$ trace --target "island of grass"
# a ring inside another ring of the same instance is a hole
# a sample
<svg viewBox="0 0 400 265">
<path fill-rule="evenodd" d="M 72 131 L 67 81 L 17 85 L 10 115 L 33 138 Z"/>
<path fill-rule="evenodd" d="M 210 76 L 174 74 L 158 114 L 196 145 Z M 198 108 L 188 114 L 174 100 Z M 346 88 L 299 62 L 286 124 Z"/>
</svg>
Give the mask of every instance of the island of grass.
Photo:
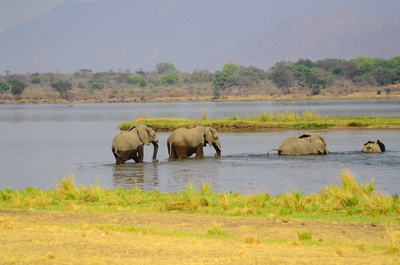
<svg viewBox="0 0 400 265">
<path fill-rule="evenodd" d="M 141 124 L 152 127 L 156 131 L 160 132 L 164 131 L 172 131 L 178 128 L 185 127 L 190 128 L 197 125 L 208 126 L 218 129 L 220 131 L 254 131 L 280 129 L 307 130 L 338 129 L 360 128 L 367 129 L 400 129 L 400 116 L 392 117 L 362 117 L 340 116 L 322 116 L 313 111 L 307 111 L 300 114 L 291 111 L 277 112 L 268 112 L 263 111 L 260 115 L 251 117 L 238 117 L 238 116 L 222 119 L 211 120 L 206 113 L 202 113 L 202 120 L 192 119 L 168 118 L 150 118 L 144 116 L 138 119 L 128 122 L 124 122 L 118 128 L 125 131 L 134 125 Z"/>
</svg>

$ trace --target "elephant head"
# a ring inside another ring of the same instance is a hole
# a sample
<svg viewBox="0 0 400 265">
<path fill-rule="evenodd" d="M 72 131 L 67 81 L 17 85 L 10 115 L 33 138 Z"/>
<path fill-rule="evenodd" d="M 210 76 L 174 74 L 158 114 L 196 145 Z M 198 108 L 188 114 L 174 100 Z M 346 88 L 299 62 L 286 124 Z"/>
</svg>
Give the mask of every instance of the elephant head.
<svg viewBox="0 0 400 265">
<path fill-rule="evenodd" d="M 157 137 L 154 130 L 153 129 L 142 124 L 138 124 L 140 125 L 135 125 L 128 129 L 128 132 L 130 132 L 136 128 L 136 131 L 138 135 L 140 140 L 146 145 L 150 145 L 150 143 L 152 143 L 154 147 L 153 154 L 153 160 L 155 160 L 158 152 L 158 148 L 159 144 Z"/>
<path fill-rule="evenodd" d="M 299 139 L 305 139 L 309 138 L 313 146 L 317 149 L 319 154 L 328 154 L 329 152 L 326 146 L 327 146 L 327 143 L 323 136 L 317 133 L 311 133 L 305 132 L 299 136 Z"/>
<path fill-rule="evenodd" d="M 362 152 L 366 153 L 370 153 L 385 152 L 385 146 L 383 142 L 379 139 L 375 142 L 371 140 L 367 140 L 364 144 L 364 148 L 363 146 Z"/>
<path fill-rule="evenodd" d="M 204 130 L 204 138 L 205 140 L 204 145 L 205 147 L 207 142 L 211 148 L 212 145 L 216 151 L 215 157 L 219 157 L 221 156 L 221 151 L 223 151 L 221 147 L 220 140 L 219 142 L 218 134 L 216 129 L 210 127 L 206 127 Z"/>
</svg>

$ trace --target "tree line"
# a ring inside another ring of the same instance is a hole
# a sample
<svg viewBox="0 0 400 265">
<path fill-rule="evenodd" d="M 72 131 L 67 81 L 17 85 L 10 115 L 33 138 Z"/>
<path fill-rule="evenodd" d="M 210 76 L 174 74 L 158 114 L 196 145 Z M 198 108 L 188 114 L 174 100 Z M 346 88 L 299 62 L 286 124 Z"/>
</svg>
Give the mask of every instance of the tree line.
<svg viewBox="0 0 400 265">
<path fill-rule="evenodd" d="M 5 75 L 0 75 L 0 95 L 10 94 L 16 98 L 20 97 L 26 88 L 31 86 L 35 87 L 46 86 L 59 93 L 59 97 L 68 100 L 71 96 L 71 90 L 75 89 L 91 93 L 109 88 L 112 94 L 118 94 L 121 88 L 136 88 L 147 89 L 151 92 L 157 93 L 163 88 L 178 86 L 185 84 L 206 84 L 210 87 L 214 98 L 219 98 L 222 92 L 234 87 L 239 90 L 254 87 L 263 82 L 270 81 L 285 94 L 289 94 L 295 89 L 310 91 L 312 95 L 316 95 L 328 87 L 334 87 L 337 80 L 346 80 L 355 86 L 366 85 L 380 87 L 400 83 L 400 55 L 391 59 L 373 58 L 361 56 L 351 60 L 329 59 L 314 61 L 307 59 L 300 59 L 296 62 L 281 61 L 266 71 L 253 66 L 246 67 L 233 63 L 224 64 L 221 70 L 211 73 L 207 70 L 195 70 L 189 73 L 179 72 L 171 62 L 161 62 L 156 65 L 154 71 L 146 71 L 139 69 L 132 73 L 128 70 L 115 72 L 111 70 L 103 72 L 94 72 L 89 69 L 81 69 L 71 74 L 45 73 L 37 73 L 22 75 L 12 74 L 7 70 Z"/>
</svg>

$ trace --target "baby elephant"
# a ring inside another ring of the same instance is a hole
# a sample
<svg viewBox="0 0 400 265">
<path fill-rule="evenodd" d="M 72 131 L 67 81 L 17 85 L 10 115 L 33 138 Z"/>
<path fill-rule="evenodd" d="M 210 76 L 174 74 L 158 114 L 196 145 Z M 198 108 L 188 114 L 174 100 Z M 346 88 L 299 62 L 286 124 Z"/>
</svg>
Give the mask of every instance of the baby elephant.
<svg viewBox="0 0 400 265">
<path fill-rule="evenodd" d="M 283 141 L 278 149 L 272 149 L 267 152 L 267 155 L 269 155 L 269 151 L 273 150 L 278 151 L 278 155 L 292 155 L 290 156 L 299 155 L 311 155 L 324 154 L 328 154 L 329 152 L 326 146 L 327 144 L 323 136 L 317 133 L 310 133 L 306 132 L 297 137 L 291 137 Z"/>
<path fill-rule="evenodd" d="M 385 152 L 385 146 L 383 142 L 379 139 L 375 142 L 371 140 L 369 140 L 364 143 L 364 148 L 363 146 L 362 152 L 367 153 L 374 153 Z"/>
</svg>

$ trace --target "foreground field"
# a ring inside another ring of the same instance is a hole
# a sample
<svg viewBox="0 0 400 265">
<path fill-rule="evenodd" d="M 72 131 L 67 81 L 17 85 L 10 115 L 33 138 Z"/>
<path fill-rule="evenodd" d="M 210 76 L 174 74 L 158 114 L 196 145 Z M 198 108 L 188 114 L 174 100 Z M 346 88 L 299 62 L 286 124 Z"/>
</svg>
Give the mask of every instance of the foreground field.
<svg viewBox="0 0 400 265">
<path fill-rule="evenodd" d="M 400 229 L 398 225 L 362 223 L 329 222 L 304 220 L 300 221 L 287 218 L 254 218 L 209 216 L 194 214 L 164 213 L 160 214 L 118 213 L 107 214 L 95 213 L 64 213 L 30 210 L 0 210 L 0 242 L 1 246 L 0 257 L 0 264 L 367 264 L 399 264 L 398 245 L 397 239 Z M 311 239 L 302 239 L 302 235 L 312 230 Z"/>
<path fill-rule="evenodd" d="M 271 197 L 268 192 L 245 195 L 238 193 L 214 193 L 210 184 L 204 183 L 200 190 L 189 184 L 186 190 L 178 193 L 146 192 L 138 188 L 126 190 L 121 189 L 109 190 L 96 185 L 76 187 L 72 177 L 60 179 L 57 188 L 46 191 L 29 187 L 25 190 L 16 191 L 9 189 L 0 190 L 0 264 L 173 264 L 377 264 L 400 264 L 400 201 L 398 196 L 375 190 L 374 181 L 364 184 L 358 183 L 348 170 L 343 170 L 341 177 L 341 186 L 329 185 L 318 194 L 305 195 L 302 190 L 293 190 L 289 193 Z"/>
</svg>

